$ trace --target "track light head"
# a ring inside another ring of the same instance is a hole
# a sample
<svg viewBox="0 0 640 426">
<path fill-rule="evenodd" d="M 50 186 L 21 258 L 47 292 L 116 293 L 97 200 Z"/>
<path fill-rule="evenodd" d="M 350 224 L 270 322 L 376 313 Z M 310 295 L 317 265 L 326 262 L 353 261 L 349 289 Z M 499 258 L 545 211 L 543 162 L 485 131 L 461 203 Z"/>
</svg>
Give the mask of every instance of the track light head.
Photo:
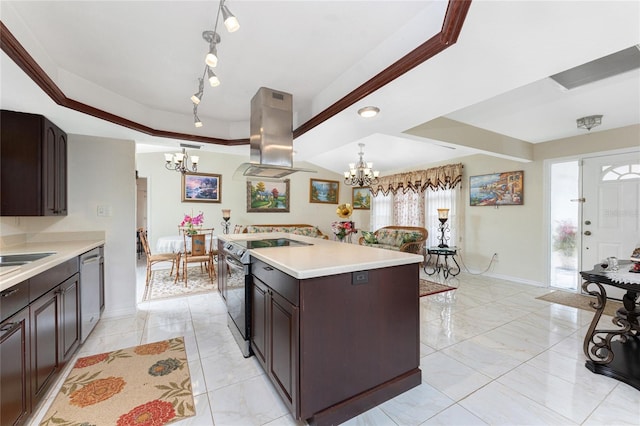
<svg viewBox="0 0 640 426">
<path fill-rule="evenodd" d="M 239 21 L 229 10 L 226 5 L 222 4 L 221 8 L 225 26 L 228 32 L 231 33 L 237 31 L 240 27 Z"/>
<path fill-rule="evenodd" d="M 217 65 L 218 60 L 217 53 L 217 49 L 215 43 L 210 49 L 208 54 L 206 55 L 205 62 L 209 67 L 211 67 L 215 68 Z"/>
<path fill-rule="evenodd" d="M 216 87 L 220 85 L 220 80 L 210 67 L 207 66 L 207 68 L 208 80 L 211 86 L 212 87 Z"/>
</svg>

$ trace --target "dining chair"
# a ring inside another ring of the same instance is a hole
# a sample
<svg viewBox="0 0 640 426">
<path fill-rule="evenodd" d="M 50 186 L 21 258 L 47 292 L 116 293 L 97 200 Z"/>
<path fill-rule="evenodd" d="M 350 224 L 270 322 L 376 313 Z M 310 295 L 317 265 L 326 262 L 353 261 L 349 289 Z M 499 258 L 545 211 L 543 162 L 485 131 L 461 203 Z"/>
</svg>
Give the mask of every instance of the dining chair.
<svg viewBox="0 0 640 426">
<path fill-rule="evenodd" d="M 212 283 L 214 275 L 216 275 L 214 266 L 213 241 L 214 241 L 213 234 L 214 228 L 200 228 L 195 234 L 191 234 L 185 229 L 180 229 L 184 240 L 183 250 L 181 254 L 182 274 L 186 288 L 188 285 L 188 265 L 191 263 L 199 263 L 201 267 L 201 271 L 206 271 Z M 180 278 L 180 264 L 177 270 L 175 281 L 176 283 Z"/>
<path fill-rule="evenodd" d="M 151 279 L 151 269 L 153 265 L 163 262 L 171 262 L 171 268 L 170 275 L 172 275 L 175 267 L 179 266 L 180 253 L 160 253 L 152 254 L 150 248 L 147 237 L 147 231 L 143 228 L 138 228 L 138 234 L 143 250 L 145 254 L 147 267 L 146 268 L 146 280 L 145 287 L 148 287 Z M 176 273 L 177 275 L 177 268 Z"/>
</svg>

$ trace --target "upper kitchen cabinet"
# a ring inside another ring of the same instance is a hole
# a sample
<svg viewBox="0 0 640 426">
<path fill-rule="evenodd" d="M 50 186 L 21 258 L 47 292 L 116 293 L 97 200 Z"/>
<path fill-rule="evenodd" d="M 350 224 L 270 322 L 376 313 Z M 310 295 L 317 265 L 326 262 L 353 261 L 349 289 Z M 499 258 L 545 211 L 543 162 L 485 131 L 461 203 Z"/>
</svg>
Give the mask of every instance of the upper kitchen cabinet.
<svg viewBox="0 0 640 426">
<path fill-rule="evenodd" d="M 0 208 L 0 216 L 67 216 L 67 134 L 43 116 L 32 114 L 2 110 L 0 118 L 1 135 L 0 140 L 0 175 L 1 179 Z"/>
</svg>

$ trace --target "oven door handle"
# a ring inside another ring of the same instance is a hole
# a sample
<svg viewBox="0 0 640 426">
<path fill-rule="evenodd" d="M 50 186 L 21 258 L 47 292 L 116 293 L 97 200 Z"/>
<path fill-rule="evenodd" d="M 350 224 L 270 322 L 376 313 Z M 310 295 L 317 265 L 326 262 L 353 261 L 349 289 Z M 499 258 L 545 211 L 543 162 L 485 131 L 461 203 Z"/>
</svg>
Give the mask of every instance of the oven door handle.
<svg viewBox="0 0 640 426">
<path fill-rule="evenodd" d="M 231 266 L 235 266 L 237 268 L 244 269 L 244 264 L 236 259 L 231 257 L 225 256 L 225 259 L 227 263 Z"/>
</svg>

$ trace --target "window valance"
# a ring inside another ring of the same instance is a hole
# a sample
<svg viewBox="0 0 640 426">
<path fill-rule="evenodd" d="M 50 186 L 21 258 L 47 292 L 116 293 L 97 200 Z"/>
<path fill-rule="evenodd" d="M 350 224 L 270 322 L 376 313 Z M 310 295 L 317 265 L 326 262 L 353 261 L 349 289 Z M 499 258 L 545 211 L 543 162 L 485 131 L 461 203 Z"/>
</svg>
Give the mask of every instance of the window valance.
<svg viewBox="0 0 640 426">
<path fill-rule="evenodd" d="M 385 196 L 390 193 L 395 194 L 399 191 L 405 193 L 408 191 L 423 192 L 429 188 L 435 191 L 439 189 L 451 189 L 461 182 L 463 165 L 460 163 L 456 164 L 451 164 L 427 169 L 395 174 L 390 176 L 380 177 L 377 185 L 371 187 L 372 195 L 377 196 L 380 192 Z"/>
</svg>

